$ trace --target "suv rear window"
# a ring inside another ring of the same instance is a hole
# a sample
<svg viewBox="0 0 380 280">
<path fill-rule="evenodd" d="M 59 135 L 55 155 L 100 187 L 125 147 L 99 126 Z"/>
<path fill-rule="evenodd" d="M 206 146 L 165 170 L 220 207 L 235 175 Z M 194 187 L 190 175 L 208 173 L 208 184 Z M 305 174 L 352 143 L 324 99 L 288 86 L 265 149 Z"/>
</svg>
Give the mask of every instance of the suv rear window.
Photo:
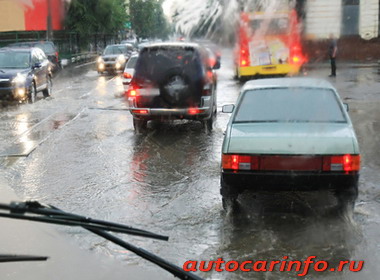
<svg viewBox="0 0 380 280">
<path fill-rule="evenodd" d="M 200 57 L 195 49 L 190 47 L 173 47 L 156 47 L 143 49 L 139 56 L 136 66 L 136 72 L 134 77 L 137 82 L 151 82 L 156 85 L 163 81 L 169 73 L 179 71 L 185 74 L 190 80 L 197 81 L 201 79 L 203 74 L 201 61 Z"/>
</svg>

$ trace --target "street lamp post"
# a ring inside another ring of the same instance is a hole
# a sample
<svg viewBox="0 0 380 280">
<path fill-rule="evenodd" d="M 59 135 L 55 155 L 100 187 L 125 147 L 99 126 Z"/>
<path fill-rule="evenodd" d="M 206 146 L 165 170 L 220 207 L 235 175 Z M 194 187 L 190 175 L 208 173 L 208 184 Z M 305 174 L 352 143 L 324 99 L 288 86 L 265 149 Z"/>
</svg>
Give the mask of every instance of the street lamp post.
<svg viewBox="0 0 380 280">
<path fill-rule="evenodd" d="M 51 0 L 47 0 L 47 40 L 52 40 L 53 35 L 52 32 L 52 24 L 51 7 Z"/>
</svg>

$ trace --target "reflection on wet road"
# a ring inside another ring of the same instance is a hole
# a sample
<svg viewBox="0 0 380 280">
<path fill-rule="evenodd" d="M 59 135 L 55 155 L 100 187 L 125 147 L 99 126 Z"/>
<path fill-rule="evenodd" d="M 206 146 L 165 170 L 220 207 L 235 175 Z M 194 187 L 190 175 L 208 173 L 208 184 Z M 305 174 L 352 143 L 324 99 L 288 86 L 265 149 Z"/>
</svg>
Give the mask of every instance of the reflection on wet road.
<svg viewBox="0 0 380 280">
<path fill-rule="evenodd" d="M 372 68 L 359 68 L 347 71 L 333 82 L 345 100 L 350 103 L 352 117 L 362 149 L 363 165 L 359 196 L 355 213 L 351 215 L 334 208 L 335 202 L 331 193 L 260 193 L 243 197 L 240 215 L 223 212 L 219 190 L 220 154 L 224 130 L 230 115 L 220 113 L 221 105 L 235 102 L 241 85 L 232 79 L 233 73 L 231 62 L 227 56 L 219 73 L 218 92 L 218 116 L 215 129 L 211 134 L 198 122 L 180 121 L 149 125 L 146 135 L 134 134 L 131 118 L 123 98 L 121 77 L 99 76 L 93 69 L 83 69 L 76 73 L 62 73 L 55 81 L 55 94 L 51 100 L 39 100 L 36 104 L 4 107 L 0 113 L 1 147 L 0 152 L 3 165 L 1 172 L 20 196 L 54 204 L 68 211 L 127 224 L 171 236 L 169 243 L 128 237 L 129 240 L 181 266 L 187 260 L 215 260 L 222 256 L 225 260 L 281 260 L 285 255 L 294 260 L 303 260 L 312 254 L 335 265 L 339 260 L 366 260 L 365 269 L 359 274 L 330 272 L 309 274 L 305 279 L 359 279 L 375 279 L 378 271 L 379 252 L 380 195 L 378 184 L 379 180 L 380 152 L 378 148 L 380 125 L 378 85 L 378 73 Z M 82 247 L 113 256 L 129 263 L 147 264 L 139 258 L 79 229 L 60 229 L 67 231 L 78 239 Z M 210 279 L 294 279 L 296 272 L 241 273 L 208 273 L 201 275 Z M 309 69 L 309 76 L 325 77 L 327 69 Z M 22 158 L 11 161 L 10 156 Z"/>
</svg>

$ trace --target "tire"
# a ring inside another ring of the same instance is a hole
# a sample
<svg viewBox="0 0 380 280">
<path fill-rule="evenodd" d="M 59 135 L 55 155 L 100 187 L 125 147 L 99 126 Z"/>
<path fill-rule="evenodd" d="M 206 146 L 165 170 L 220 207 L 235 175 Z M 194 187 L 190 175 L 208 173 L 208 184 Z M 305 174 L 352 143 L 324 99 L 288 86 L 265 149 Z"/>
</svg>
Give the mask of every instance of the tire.
<svg viewBox="0 0 380 280">
<path fill-rule="evenodd" d="M 234 212 L 237 208 L 238 210 L 238 201 L 237 203 L 238 196 L 238 192 L 232 188 L 227 184 L 224 181 L 222 176 L 221 179 L 221 187 L 220 192 L 222 196 L 222 205 L 224 210 L 227 211 L 230 206 Z"/>
<path fill-rule="evenodd" d="M 162 95 L 163 100 L 168 104 L 172 106 L 184 106 L 188 104 L 189 100 L 192 96 L 192 92 L 195 92 L 192 88 L 191 81 L 189 77 L 183 73 L 183 70 L 179 68 L 173 68 L 166 72 L 163 79 L 160 85 L 160 91 Z"/>
<path fill-rule="evenodd" d="M 52 90 L 52 80 L 50 76 L 47 79 L 47 88 L 42 91 L 43 95 L 45 98 L 51 96 Z"/>
<path fill-rule="evenodd" d="M 30 104 L 34 103 L 36 99 L 36 95 L 37 93 L 36 88 L 34 83 L 33 81 L 29 89 L 28 98 L 28 103 L 30 103 Z"/>
<path fill-rule="evenodd" d="M 358 196 L 358 186 L 354 185 L 345 190 L 339 190 L 335 191 L 335 196 L 337 200 L 337 204 L 338 208 L 345 212 L 348 211 L 353 211 L 355 206 L 355 202 Z"/>
<path fill-rule="evenodd" d="M 213 111 L 210 118 L 204 121 L 204 124 L 206 128 L 208 131 L 212 131 L 214 126 L 214 124 L 217 114 L 217 109 L 215 103 L 213 106 Z"/>
<path fill-rule="evenodd" d="M 147 127 L 147 122 L 146 120 L 136 119 L 138 118 L 133 118 L 133 124 L 134 128 L 137 133 L 140 133 L 145 131 Z"/>
</svg>

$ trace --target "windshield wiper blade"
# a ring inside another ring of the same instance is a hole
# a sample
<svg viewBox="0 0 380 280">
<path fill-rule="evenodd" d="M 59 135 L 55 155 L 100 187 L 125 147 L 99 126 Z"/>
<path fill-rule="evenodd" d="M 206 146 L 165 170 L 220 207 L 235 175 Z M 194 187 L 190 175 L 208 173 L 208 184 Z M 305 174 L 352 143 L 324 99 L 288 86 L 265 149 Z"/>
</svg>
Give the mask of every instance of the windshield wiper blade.
<svg viewBox="0 0 380 280">
<path fill-rule="evenodd" d="M 6 210 L 11 212 L 9 213 L 0 213 L 0 217 L 6 217 L 16 219 L 21 219 L 48 223 L 79 226 L 118 245 L 157 265 L 181 279 L 186 280 L 203 280 L 203 279 L 194 274 L 185 271 L 181 268 L 141 248 L 135 246 L 107 232 L 108 231 L 112 231 L 119 232 L 131 230 L 138 231 L 139 234 L 131 233 L 139 236 L 149 235 L 153 236 L 144 236 L 159 239 L 156 234 L 122 225 L 104 221 L 96 220 L 82 216 L 65 212 L 51 205 L 45 206 L 36 201 L 28 201 L 26 202 L 13 202 L 9 204 L 4 204 L 0 203 L 0 210 Z M 42 217 L 26 215 L 24 213 L 30 213 L 38 215 L 44 215 L 48 217 Z M 166 238 L 166 241 L 169 237 L 161 236 Z M 110 227 L 114 230 L 109 230 Z"/>
<path fill-rule="evenodd" d="M 139 236 L 161 240 L 168 241 L 169 237 L 147 231 L 120 224 L 104 221 L 69 213 L 59 210 L 51 206 L 45 206 L 35 201 L 28 201 L 24 202 L 12 202 L 9 204 L 0 203 L 0 210 L 10 211 L 10 213 L 5 213 L 0 211 L 0 217 L 4 217 L 8 218 L 34 221 L 48 223 L 70 226 L 85 226 L 92 229 L 97 229 Z M 33 215 L 27 215 L 29 214 L 35 214 Z"/>
<path fill-rule="evenodd" d="M 12 262 L 31 261 L 45 261 L 49 258 L 45 256 L 21 255 L 7 254 L 0 254 L 0 263 L 5 262 Z"/>
</svg>

